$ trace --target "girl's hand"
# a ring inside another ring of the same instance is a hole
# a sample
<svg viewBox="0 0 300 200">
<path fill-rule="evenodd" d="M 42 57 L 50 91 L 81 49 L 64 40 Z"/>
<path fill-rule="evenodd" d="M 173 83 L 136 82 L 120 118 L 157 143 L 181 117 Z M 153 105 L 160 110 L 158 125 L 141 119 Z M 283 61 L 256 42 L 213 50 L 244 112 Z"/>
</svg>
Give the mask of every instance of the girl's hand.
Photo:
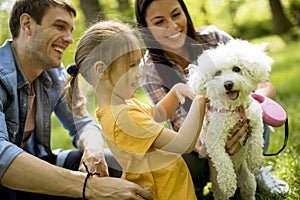
<svg viewBox="0 0 300 200">
<path fill-rule="evenodd" d="M 176 96 L 180 104 L 184 104 L 185 102 L 185 98 L 188 97 L 193 100 L 196 95 L 196 94 L 192 92 L 192 90 L 188 84 L 181 83 L 177 83 L 179 84 L 174 85 L 170 91 Z"/>
</svg>

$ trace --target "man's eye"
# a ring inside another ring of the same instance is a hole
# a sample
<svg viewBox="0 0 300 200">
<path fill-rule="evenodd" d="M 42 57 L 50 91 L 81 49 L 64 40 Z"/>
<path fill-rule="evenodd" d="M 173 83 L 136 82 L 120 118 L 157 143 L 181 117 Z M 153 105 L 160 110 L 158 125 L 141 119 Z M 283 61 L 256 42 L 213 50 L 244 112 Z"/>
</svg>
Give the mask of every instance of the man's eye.
<svg viewBox="0 0 300 200">
<path fill-rule="evenodd" d="M 234 66 L 232 70 L 234 72 L 239 73 L 241 71 L 240 67 L 236 66 Z"/>
<path fill-rule="evenodd" d="M 222 72 L 220 71 L 222 70 L 218 70 L 215 74 L 215 76 L 220 76 Z"/>
<path fill-rule="evenodd" d="M 63 25 L 56 24 L 58 25 L 55 25 L 57 28 L 61 30 L 65 28 L 64 27 Z"/>
</svg>

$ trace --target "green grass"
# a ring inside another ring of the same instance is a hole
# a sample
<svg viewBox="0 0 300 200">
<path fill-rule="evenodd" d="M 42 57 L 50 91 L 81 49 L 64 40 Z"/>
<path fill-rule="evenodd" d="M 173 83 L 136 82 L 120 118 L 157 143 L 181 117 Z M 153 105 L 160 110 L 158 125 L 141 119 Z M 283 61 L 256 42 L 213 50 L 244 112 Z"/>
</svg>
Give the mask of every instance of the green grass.
<svg viewBox="0 0 300 200">
<path fill-rule="evenodd" d="M 271 49 L 270 55 L 274 58 L 275 62 L 272 69 L 271 80 L 275 87 L 277 92 L 276 99 L 287 111 L 289 123 L 289 140 L 286 148 L 282 153 L 277 156 L 269 157 L 265 158 L 265 163 L 273 166 L 273 170 L 272 173 L 287 181 L 291 190 L 290 194 L 286 196 L 286 199 L 294 200 L 295 199 L 300 199 L 300 192 L 299 188 L 300 182 L 299 154 L 300 146 L 300 127 L 299 123 L 300 117 L 300 111 L 299 96 L 300 98 L 299 80 L 296 76 L 300 73 L 300 69 L 299 65 L 300 61 L 299 53 L 300 47 L 300 41 L 287 43 L 286 46 L 278 48 Z M 275 128 L 275 132 L 271 134 L 271 143 L 269 151 L 274 152 L 279 149 L 283 142 L 284 131 L 282 127 L 278 128 Z"/>
<path fill-rule="evenodd" d="M 265 41 L 270 42 L 270 54 L 274 59 L 274 65 L 273 63 L 270 79 L 276 89 L 277 94 L 275 100 L 283 106 L 288 114 L 289 128 L 289 138 L 288 143 L 284 151 L 277 156 L 265 157 L 265 165 L 269 165 L 273 166 L 271 173 L 286 181 L 290 187 L 290 194 L 286 195 L 285 198 L 289 200 L 300 199 L 300 191 L 299 187 L 300 183 L 299 169 L 299 160 L 300 140 L 300 127 L 299 123 L 300 117 L 300 106 L 299 102 L 300 92 L 299 86 L 300 82 L 298 77 L 296 77 L 300 72 L 299 62 L 300 63 L 299 51 L 300 49 L 300 41 L 294 41 L 287 43 L 277 36 L 270 37 L 262 38 L 254 42 Z M 268 153 L 277 152 L 281 147 L 284 140 L 284 127 L 277 127 L 273 133 L 271 133 L 271 141 Z M 282 199 L 283 197 L 269 196 L 263 193 L 261 199 Z"/>
</svg>

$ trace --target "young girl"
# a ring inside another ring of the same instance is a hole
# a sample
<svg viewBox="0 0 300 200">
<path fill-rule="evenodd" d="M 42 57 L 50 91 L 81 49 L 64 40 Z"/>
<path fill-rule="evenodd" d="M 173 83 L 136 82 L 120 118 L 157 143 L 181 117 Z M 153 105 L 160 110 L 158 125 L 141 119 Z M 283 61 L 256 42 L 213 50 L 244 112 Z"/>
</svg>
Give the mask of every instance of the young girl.
<svg viewBox="0 0 300 200">
<path fill-rule="evenodd" d="M 78 88 L 77 76 L 79 72 L 87 82 L 94 87 L 98 103 L 96 115 L 102 127 L 104 136 L 110 149 L 123 169 L 122 177 L 150 189 L 154 199 L 161 200 L 183 199 L 190 200 L 196 199 L 192 180 L 188 169 L 180 154 L 192 152 L 202 126 L 205 107 L 205 98 L 192 94 L 186 84 L 176 84 L 166 96 L 155 106 L 145 105 L 133 97 L 135 93 L 141 73 L 138 66 L 143 56 L 140 47 L 139 41 L 128 26 L 116 22 L 108 21 L 97 23 L 90 27 L 79 40 L 75 54 L 76 65 L 68 69 L 71 75 L 70 83 L 68 91 L 69 105 L 77 115 L 83 114 L 80 108 L 84 107 L 85 101 Z M 193 99 L 190 111 L 181 128 L 176 132 L 163 126 L 160 122 L 167 120 L 176 109 L 179 102 L 183 103 L 186 96 Z"/>
</svg>

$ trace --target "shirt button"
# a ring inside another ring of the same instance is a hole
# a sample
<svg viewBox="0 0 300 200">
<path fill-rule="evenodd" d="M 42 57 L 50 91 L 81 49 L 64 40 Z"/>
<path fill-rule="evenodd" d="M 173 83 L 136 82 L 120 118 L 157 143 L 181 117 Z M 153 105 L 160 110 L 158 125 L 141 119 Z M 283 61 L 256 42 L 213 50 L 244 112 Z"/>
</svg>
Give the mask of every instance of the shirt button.
<svg viewBox="0 0 300 200">
<path fill-rule="evenodd" d="M 44 127 L 47 128 L 49 127 L 49 124 L 47 123 L 45 123 Z"/>
<path fill-rule="evenodd" d="M 26 103 L 23 103 L 22 107 L 25 108 L 26 108 Z"/>
</svg>

